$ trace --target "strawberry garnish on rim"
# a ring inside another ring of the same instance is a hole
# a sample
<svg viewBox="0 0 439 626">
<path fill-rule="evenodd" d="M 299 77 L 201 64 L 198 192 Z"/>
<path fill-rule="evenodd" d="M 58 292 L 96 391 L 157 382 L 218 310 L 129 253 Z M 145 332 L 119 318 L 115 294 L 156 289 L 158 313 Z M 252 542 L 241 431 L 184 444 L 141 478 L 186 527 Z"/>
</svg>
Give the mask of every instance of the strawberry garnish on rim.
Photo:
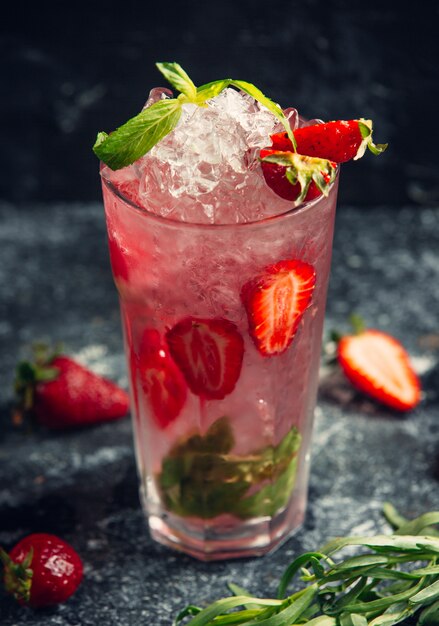
<svg viewBox="0 0 439 626">
<path fill-rule="evenodd" d="M 409 356 L 400 342 L 390 335 L 379 330 L 358 328 L 358 333 L 342 337 L 339 341 L 337 355 L 338 361 L 344 373 L 348 379 L 357 389 L 373 398 L 381 403 L 399 411 L 407 411 L 416 407 L 420 401 L 420 382 L 410 362 Z"/>
<path fill-rule="evenodd" d="M 161 338 L 159 331 L 155 329 L 146 329 L 143 334 L 140 347 L 140 352 L 138 360 L 134 365 L 138 370 L 142 386 L 156 422 L 161 428 L 165 428 L 177 418 L 186 402 L 187 394 L 187 386 L 184 378 L 179 369 L 173 360 L 165 343 Z"/>
<path fill-rule="evenodd" d="M 265 356 L 271 356 L 285 352 L 293 340 L 305 311 L 310 305 L 316 281 L 316 275 L 313 266 L 300 260 L 283 260 L 273 265 L 266 267 L 263 273 L 245 285 L 242 290 L 241 296 L 247 312 L 250 333 L 256 346 L 261 354 Z"/>
<path fill-rule="evenodd" d="M 240 375 L 242 364 L 244 348 L 243 340 L 235 324 L 225 318 L 216 318 L 210 319 L 187 317 L 178 323 L 168 331 L 166 337 L 172 356 L 182 372 L 192 392 L 201 397 L 208 399 L 221 399 L 232 392 Z"/>
<path fill-rule="evenodd" d="M 335 179 L 336 171 L 336 163 L 323 159 L 301 155 L 290 151 L 283 151 L 266 148 L 260 150 L 260 156 L 262 160 L 262 168 L 265 180 L 270 188 L 278 195 L 287 200 L 295 202 L 309 201 L 321 195 L 328 195 L 330 186 Z"/>
<path fill-rule="evenodd" d="M 286 132 L 277 133 L 271 136 L 272 146 L 262 149 L 260 153 L 263 174 L 268 186 L 281 197 L 290 201 L 308 201 L 322 194 L 328 195 L 331 183 L 335 180 L 336 164 L 361 158 L 367 147 L 373 154 L 379 154 L 386 149 L 387 144 L 375 144 L 372 140 L 372 120 L 359 119 L 346 121 L 341 120 L 307 126 L 293 130 L 295 146 Z"/>
<path fill-rule="evenodd" d="M 373 124 L 371 120 L 360 119 L 347 121 L 340 120 L 298 128 L 293 132 L 296 143 L 296 150 L 298 154 L 321 158 L 340 163 L 361 158 L 367 149 L 377 156 L 387 148 L 387 144 L 375 144 L 372 139 Z M 273 149 L 284 151 L 293 151 L 293 145 L 286 132 L 281 132 L 271 136 Z"/>
</svg>

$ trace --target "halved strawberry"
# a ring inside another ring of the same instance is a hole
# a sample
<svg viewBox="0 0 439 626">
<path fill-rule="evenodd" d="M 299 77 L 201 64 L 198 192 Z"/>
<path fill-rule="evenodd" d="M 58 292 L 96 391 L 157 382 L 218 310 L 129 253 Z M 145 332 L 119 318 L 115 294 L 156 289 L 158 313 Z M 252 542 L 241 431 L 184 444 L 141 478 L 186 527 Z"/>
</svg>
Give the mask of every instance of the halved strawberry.
<svg viewBox="0 0 439 626">
<path fill-rule="evenodd" d="M 367 148 L 375 154 L 379 154 L 386 149 L 387 144 L 374 144 L 372 140 L 372 124 L 370 120 L 361 119 L 346 121 L 340 120 L 299 128 L 293 131 L 296 144 L 295 149 L 286 131 L 271 135 L 272 146 L 262 149 L 260 153 L 264 177 L 268 185 L 281 197 L 290 201 L 308 201 L 321 194 L 328 195 L 329 187 L 335 176 L 336 164 L 361 157 Z"/>
<path fill-rule="evenodd" d="M 139 376 L 145 395 L 157 424 L 162 428 L 165 428 L 178 417 L 186 401 L 187 395 L 187 385 L 179 369 L 172 359 L 165 343 L 162 339 L 158 330 L 154 329 L 146 329 L 143 334 L 140 347 L 139 356 L 137 364 Z"/>
<path fill-rule="evenodd" d="M 297 200 L 309 201 L 322 194 L 322 186 L 325 190 L 332 181 L 335 174 L 335 165 L 318 159 L 313 160 L 294 153 L 266 148 L 260 150 L 260 156 L 262 160 L 262 169 L 266 183 L 276 194 L 285 199 L 293 202 Z M 294 172 L 297 182 L 293 182 L 290 174 Z M 270 158 L 279 160 L 277 162 L 269 162 Z"/>
<path fill-rule="evenodd" d="M 265 356 L 270 356 L 283 353 L 290 346 L 304 313 L 310 304 L 316 280 L 316 275 L 313 266 L 299 260 L 282 260 L 276 264 L 266 267 L 262 275 L 258 276 L 243 287 L 241 296 L 247 312 L 250 333 L 260 353 Z"/>
<path fill-rule="evenodd" d="M 175 361 L 180 368 L 191 390 L 195 394 L 208 399 L 221 399 L 232 392 L 239 377 L 242 365 L 244 346 L 243 340 L 235 324 L 228 320 L 223 318 L 204 319 L 192 317 L 187 317 L 178 323 L 168 331 L 166 336 L 170 351 Z"/>
<path fill-rule="evenodd" d="M 325 159 L 339 163 L 361 158 L 367 148 L 376 155 L 386 150 L 387 144 L 381 144 L 375 145 L 372 140 L 372 130 L 373 126 L 371 120 L 360 119 L 347 121 L 340 120 L 298 128 L 293 132 L 296 143 L 296 150 L 298 154 Z M 284 151 L 293 151 L 293 146 L 286 132 L 281 132 L 271 136 L 273 149 Z"/>
<path fill-rule="evenodd" d="M 407 411 L 414 408 L 420 402 L 420 382 L 410 363 L 409 357 L 403 346 L 393 337 L 381 331 L 370 329 L 355 334 L 343 337 L 338 343 L 338 360 L 346 376 L 356 388 L 380 402 L 394 409 L 401 411 Z"/>
</svg>

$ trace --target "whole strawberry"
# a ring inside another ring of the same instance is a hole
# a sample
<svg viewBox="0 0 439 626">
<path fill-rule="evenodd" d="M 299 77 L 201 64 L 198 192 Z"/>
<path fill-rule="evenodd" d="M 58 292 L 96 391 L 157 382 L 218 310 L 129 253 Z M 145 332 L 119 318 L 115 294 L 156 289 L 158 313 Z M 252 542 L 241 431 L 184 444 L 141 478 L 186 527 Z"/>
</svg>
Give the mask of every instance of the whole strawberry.
<svg viewBox="0 0 439 626">
<path fill-rule="evenodd" d="M 111 381 L 101 377 L 69 357 L 63 355 L 49 354 L 46 347 L 38 346 L 35 350 L 35 359 L 33 363 L 23 362 L 18 365 L 16 374 L 15 387 L 19 402 L 19 413 L 30 411 L 39 423 L 53 429 L 63 429 L 86 426 L 120 418 L 127 414 L 129 407 L 129 398 L 127 393 Z"/>
<path fill-rule="evenodd" d="M 36 608 L 54 605 L 65 601 L 76 591 L 82 580 L 83 574 L 83 567 L 81 559 L 74 549 L 66 542 L 54 535 L 40 533 L 30 535 L 21 540 L 8 554 L 0 548 L 0 558 L 4 565 L 4 583 L 7 592 L 13 595 L 20 604 Z"/>
</svg>

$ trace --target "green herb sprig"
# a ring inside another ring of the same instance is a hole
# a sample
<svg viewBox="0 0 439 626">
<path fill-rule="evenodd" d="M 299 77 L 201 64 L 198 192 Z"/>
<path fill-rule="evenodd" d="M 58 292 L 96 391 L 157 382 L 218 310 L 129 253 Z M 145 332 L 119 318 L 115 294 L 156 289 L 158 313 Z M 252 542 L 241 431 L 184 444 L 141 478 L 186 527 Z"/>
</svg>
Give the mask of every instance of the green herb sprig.
<svg viewBox="0 0 439 626">
<path fill-rule="evenodd" d="M 93 150 L 100 160 L 107 164 L 111 169 L 116 170 L 131 164 L 149 151 L 155 145 L 176 127 L 181 116 L 183 104 L 192 103 L 202 107 L 206 105 L 206 101 L 218 95 L 228 87 L 235 87 L 243 91 L 251 96 L 275 115 L 283 125 L 295 149 L 296 142 L 289 123 L 280 106 L 268 98 L 254 85 L 245 81 L 232 79 L 218 80 L 196 87 L 186 72 L 178 63 L 164 62 L 156 64 L 157 68 L 180 95 L 176 98 L 161 100 L 153 104 L 128 121 L 110 134 L 99 131 Z"/>
<path fill-rule="evenodd" d="M 410 623 L 419 626 L 437 626 L 439 622 L 439 538 L 433 526 L 439 524 L 439 511 L 428 513 L 408 522 L 391 505 L 387 504 L 383 512 L 395 529 L 392 535 L 384 535 L 336 538 L 316 552 L 308 552 L 296 558 L 286 569 L 279 584 L 277 598 L 254 598 L 245 590 L 234 584 L 228 585 L 234 596 L 217 600 L 204 609 L 192 604 L 177 615 L 174 625 L 191 616 L 187 626 L 226 626 L 230 625 L 261 626 L 297 626 L 304 624 L 311 626 L 392 626 L 411 618 Z M 300 580 L 307 585 L 286 597 L 287 590 L 299 572 Z M 361 554 L 335 559 L 347 546 L 361 549 Z"/>
</svg>

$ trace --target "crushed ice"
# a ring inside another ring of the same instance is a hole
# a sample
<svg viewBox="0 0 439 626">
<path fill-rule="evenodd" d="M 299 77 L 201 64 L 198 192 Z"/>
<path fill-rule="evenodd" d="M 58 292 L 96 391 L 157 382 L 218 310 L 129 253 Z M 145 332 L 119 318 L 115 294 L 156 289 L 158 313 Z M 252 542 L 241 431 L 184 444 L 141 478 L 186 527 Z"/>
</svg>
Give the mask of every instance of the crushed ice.
<svg viewBox="0 0 439 626">
<path fill-rule="evenodd" d="M 144 206 L 156 213 L 173 219 L 200 223 L 231 223 L 251 221 L 286 211 L 292 205 L 275 195 L 265 183 L 258 158 L 260 148 L 270 144 L 269 135 L 282 129 L 277 117 L 247 94 L 229 88 L 208 102 L 208 106 L 202 107 L 192 104 L 184 104 L 181 118 L 176 128 L 135 164 L 135 169 L 140 179 L 140 198 Z M 169 92 L 155 88 L 151 93 L 146 106 L 169 96 Z M 298 123 L 297 111 L 290 109 L 288 115 L 293 127 Z"/>
</svg>

